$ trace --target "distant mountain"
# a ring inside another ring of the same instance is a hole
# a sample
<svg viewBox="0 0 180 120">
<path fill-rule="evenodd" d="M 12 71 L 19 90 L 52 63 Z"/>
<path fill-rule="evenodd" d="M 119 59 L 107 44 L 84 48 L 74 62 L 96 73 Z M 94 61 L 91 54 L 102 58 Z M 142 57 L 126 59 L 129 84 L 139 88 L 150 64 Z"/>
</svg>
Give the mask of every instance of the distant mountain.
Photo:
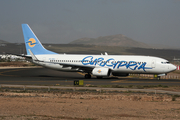
<svg viewBox="0 0 180 120">
<path fill-rule="evenodd" d="M 70 44 L 84 44 L 93 45 L 108 46 L 116 46 L 131 47 L 146 48 L 150 48 L 150 46 L 144 43 L 140 42 L 138 42 L 121 34 L 119 34 L 115 35 L 107 36 L 95 38 L 84 38 L 78 39 L 69 43 Z"/>
<path fill-rule="evenodd" d="M 9 42 L 2 40 L 0 40 L 0 44 L 9 43 Z"/>
</svg>

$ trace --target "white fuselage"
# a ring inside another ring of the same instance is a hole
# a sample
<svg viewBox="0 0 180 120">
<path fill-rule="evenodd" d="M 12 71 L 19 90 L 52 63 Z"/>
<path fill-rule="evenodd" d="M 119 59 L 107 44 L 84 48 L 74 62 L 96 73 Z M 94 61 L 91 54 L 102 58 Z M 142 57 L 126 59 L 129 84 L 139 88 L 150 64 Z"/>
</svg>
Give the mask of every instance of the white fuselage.
<svg viewBox="0 0 180 120">
<path fill-rule="evenodd" d="M 67 54 L 69 55 L 63 54 L 58 54 L 56 55 L 50 54 L 48 55 L 36 55 L 36 56 L 39 61 L 32 61 L 35 63 L 39 65 L 41 65 L 47 68 L 49 68 L 62 71 L 77 71 L 86 72 L 79 69 L 79 67 L 94 68 L 108 68 L 113 72 L 124 73 L 151 74 L 163 74 L 168 73 L 175 70 L 176 68 L 177 67 L 171 64 L 166 60 L 158 57 L 144 56 L 123 55 L 79 55 L 75 54 L 73 55 Z"/>
<path fill-rule="evenodd" d="M 169 72 L 176 70 L 176 66 L 175 66 L 171 64 L 166 60 L 161 58 L 155 57 L 143 56 L 121 55 L 108 55 L 106 52 L 105 55 L 81 55 L 73 54 L 75 55 L 58 54 L 49 50 L 45 49 L 32 30 L 29 26 L 28 24 L 22 24 L 22 28 L 23 32 L 27 55 L 25 57 L 29 60 L 36 64 L 40 65 L 47 68 L 64 71 L 78 71 L 86 73 L 84 78 L 91 78 L 91 75 L 95 76 L 98 78 L 104 77 L 112 75 L 117 76 L 128 76 L 130 72 L 131 73 L 144 74 L 157 74 L 158 76 L 162 74 L 164 75 Z"/>
</svg>

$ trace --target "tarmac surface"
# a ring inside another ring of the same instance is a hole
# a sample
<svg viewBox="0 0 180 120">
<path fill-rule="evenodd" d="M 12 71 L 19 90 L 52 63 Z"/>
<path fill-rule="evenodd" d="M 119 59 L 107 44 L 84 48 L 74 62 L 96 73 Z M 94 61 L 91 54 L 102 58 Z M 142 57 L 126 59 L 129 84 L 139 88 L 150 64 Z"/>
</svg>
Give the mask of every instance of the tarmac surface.
<svg viewBox="0 0 180 120">
<path fill-rule="evenodd" d="M 58 85 L 56 84 L 63 85 L 72 85 L 74 84 L 74 80 L 84 80 L 84 85 L 88 84 L 95 85 L 157 85 L 176 86 L 180 86 L 180 80 L 174 79 L 160 79 L 162 80 L 152 79 L 135 78 L 127 77 L 110 77 L 99 79 L 95 78 L 97 77 L 93 77 L 90 79 L 85 79 L 83 74 L 78 72 L 67 72 L 57 71 L 49 69 L 43 68 L 8 68 L 4 69 L 0 69 L 0 84 L 4 84 L 21 85 Z"/>
</svg>

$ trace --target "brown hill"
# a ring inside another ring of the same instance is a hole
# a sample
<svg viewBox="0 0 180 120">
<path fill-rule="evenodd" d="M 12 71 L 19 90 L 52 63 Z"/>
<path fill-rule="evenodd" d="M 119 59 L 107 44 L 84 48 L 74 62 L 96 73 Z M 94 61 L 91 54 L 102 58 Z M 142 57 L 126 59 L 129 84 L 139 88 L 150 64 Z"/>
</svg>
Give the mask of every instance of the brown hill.
<svg viewBox="0 0 180 120">
<path fill-rule="evenodd" d="M 74 41 L 69 43 L 70 44 L 82 44 L 93 45 L 108 46 L 116 46 L 131 47 L 147 48 L 150 48 L 150 46 L 144 43 L 140 42 L 138 42 L 121 34 L 119 34 L 115 35 L 107 36 L 95 38 L 84 38 L 78 39 Z"/>
</svg>

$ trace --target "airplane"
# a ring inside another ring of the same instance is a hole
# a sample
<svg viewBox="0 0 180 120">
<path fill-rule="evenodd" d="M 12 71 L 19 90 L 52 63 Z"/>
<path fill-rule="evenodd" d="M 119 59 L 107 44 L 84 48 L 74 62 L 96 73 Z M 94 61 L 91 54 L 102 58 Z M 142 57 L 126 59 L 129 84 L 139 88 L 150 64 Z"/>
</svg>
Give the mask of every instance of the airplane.
<svg viewBox="0 0 180 120">
<path fill-rule="evenodd" d="M 113 76 L 129 76 L 129 74 L 152 74 L 157 75 L 160 80 L 160 76 L 163 76 L 170 72 L 176 70 L 176 66 L 172 64 L 168 61 L 162 58 L 150 56 L 128 55 L 108 55 L 105 51 L 105 55 L 101 54 L 102 55 L 90 55 L 68 54 L 59 54 L 45 49 L 32 30 L 29 26 L 28 24 L 22 24 L 22 29 L 24 37 L 27 55 L 25 56 L 27 59 L 35 64 L 48 68 L 60 71 L 71 72 L 80 72 L 85 73 L 85 78 L 91 78 L 92 75 L 97 77 L 98 78 Z"/>
</svg>

